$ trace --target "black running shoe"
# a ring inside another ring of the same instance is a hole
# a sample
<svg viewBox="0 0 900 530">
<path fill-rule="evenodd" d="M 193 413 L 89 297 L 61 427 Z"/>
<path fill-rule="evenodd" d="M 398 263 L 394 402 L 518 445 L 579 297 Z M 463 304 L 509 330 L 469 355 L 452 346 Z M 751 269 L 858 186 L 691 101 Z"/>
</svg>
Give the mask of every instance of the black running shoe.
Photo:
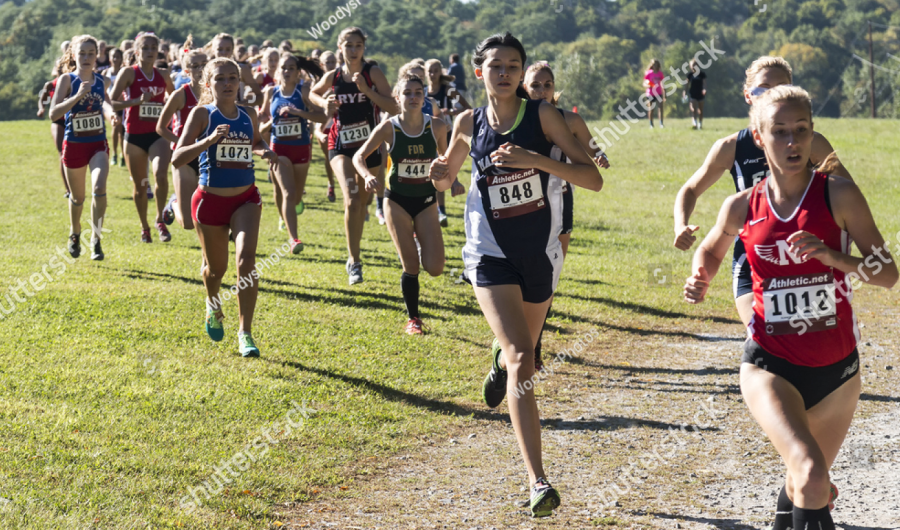
<svg viewBox="0 0 900 530">
<path fill-rule="evenodd" d="M 485 403 L 491 408 L 495 408 L 501 404 L 506 394 L 508 373 L 499 366 L 499 358 L 501 354 L 501 348 L 496 337 L 493 342 L 491 351 L 492 357 L 492 367 L 483 384 L 483 398 Z"/>
<path fill-rule="evenodd" d="M 551 515 L 553 510 L 557 508 L 562 503 L 558 492 L 550 484 L 545 478 L 539 478 L 532 487 L 530 505 L 533 517 L 547 517 Z"/>
<path fill-rule="evenodd" d="M 535 371 L 537 373 L 541 372 L 544 368 L 544 366 L 541 357 L 541 349 L 542 351 L 540 341 L 535 349 L 535 355 L 534 359 Z"/>
<path fill-rule="evenodd" d="M 70 254 L 73 258 L 77 258 L 81 255 L 80 234 L 70 234 L 67 244 L 67 249 Z"/>
<path fill-rule="evenodd" d="M 102 250 L 101 243 L 99 239 L 93 243 L 93 250 L 91 255 L 91 259 L 97 261 L 102 261 L 105 256 Z"/>
</svg>

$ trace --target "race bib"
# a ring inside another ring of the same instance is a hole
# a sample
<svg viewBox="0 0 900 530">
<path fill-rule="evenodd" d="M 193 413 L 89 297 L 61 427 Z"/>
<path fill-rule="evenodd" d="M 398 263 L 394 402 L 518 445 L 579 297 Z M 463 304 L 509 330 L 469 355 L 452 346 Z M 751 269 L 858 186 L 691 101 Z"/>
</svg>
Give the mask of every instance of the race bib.
<svg viewBox="0 0 900 530">
<path fill-rule="evenodd" d="M 397 178 L 399 183 L 408 184 L 425 184 L 428 180 L 428 174 L 432 160 L 428 159 L 410 159 L 406 158 L 398 163 L 398 167 Z"/>
<path fill-rule="evenodd" d="M 344 148 L 352 148 L 361 146 L 369 136 L 371 132 L 371 128 L 368 122 L 360 122 L 358 123 L 342 125 L 340 132 L 340 142 Z"/>
<path fill-rule="evenodd" d="M 545 208 L 546 204 L 542 190 L 539 170 L 533 168 L 506 174 L 486 177 L 487 181 L 490 205 L 494 219 L 502 219 L 521 215 Z"/>
<path fill-rule="evenodd" d="M 252 151 L 250 142 L 236 143 L 219 143 L 216 147 L 216 166 L 220 168 L 231 169 L 252 169 Z"/>
<path fill-rule="evenodd" d="M 103 117 L 100 111 L 92 111 L 75 113 L 72 118 L 72 129 L 75 137 L 93 136 L 103 134 L 104 130 L 103 123 Z"/>
<path fill-rule="evenodd" d="M 831 272 L 817 274 L 770 278 L 763 280 L 763 293 L 766 334 L 771 335 L 798 334 L 802 331 L 813 332 L 835 328 L 837 324 L 837 308 L 835 292 L 834 277 Z"/>
<path fill-rule="evenodd" d="M 158 120 L 162 113 L 163 107 L 163 103 L 153 102 L 149 102 L 139 105 L 139 119 L 145 121 L 158 121 Z"/>
<path fill-rule="evenodd" d="M 302 136 L 302 126 L 299 118 L 282 118 L 274 127 L 274 134 L 276 138 L 284 140 L 300 140 Z"/>
</svg>

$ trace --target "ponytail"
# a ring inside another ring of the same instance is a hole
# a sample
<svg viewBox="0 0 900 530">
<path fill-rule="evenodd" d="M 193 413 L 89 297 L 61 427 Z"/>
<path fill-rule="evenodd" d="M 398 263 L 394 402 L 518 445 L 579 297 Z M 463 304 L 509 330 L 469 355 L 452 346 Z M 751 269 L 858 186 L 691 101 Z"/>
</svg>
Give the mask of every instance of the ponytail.
<svg viewBox="0 0 900 530">
<path fill-rule="evenodd" d="M 826 158 L 822 160 L 819 164 L 814 167 L 814 170 L 824 173 L 828 175 L 832 174 L 841 164 L 836 152 L 832 151 Z"/>
</svg>

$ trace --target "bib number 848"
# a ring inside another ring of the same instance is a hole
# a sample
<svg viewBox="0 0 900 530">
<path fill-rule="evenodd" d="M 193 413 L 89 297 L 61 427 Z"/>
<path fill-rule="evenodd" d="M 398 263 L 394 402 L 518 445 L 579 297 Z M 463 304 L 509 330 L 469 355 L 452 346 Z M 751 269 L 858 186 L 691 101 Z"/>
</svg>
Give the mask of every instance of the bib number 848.
<svg viewBox="0 0 900 530">
<path fill-rule="evenodd" d="M 502 204 L 508 204 L 513 201 L 518 202 L 526 201 L 534 196 L 531 182 L 525 181 L 521 186 L 521 191 L 519 185 L 515 184 L 511 186 L 504 186 L 499 189 L 499 194 Z"/>
</svg>

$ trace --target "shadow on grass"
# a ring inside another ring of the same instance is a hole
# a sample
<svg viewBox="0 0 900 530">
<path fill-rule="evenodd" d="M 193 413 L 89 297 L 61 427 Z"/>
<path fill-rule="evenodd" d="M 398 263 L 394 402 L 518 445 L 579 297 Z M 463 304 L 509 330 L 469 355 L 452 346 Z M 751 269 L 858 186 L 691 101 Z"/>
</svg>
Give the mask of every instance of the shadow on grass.
<svg viewBox="0 0 900 530">
<path fill-rule="evenodd" d="M 377 393 L 385 399 L 389 401 L 405 403 L 432 412 L 463 417 L 472 417 L 476 419 L 509 422 L 509 415 L 471 407 L 437 399 L 429 398 L 393 388 L 389 386 L 358 377 L 337 373 L 330 370 L 308 366 L 295 361 L 280 361 L 265 359 L 269 363 L 279 363 L 286 367 L 293 368 L 343 382 L 361 388 Z"/>
<path fill-rule="evenodd" d="M 678 319 L 683 318 L 697 320 L 710 320 L 717 323 L 728 324 L 741 324 L 740 320 L 722 317 L 696 316 L 678 312 L 664 310 L 646 305 L 624 302 L 619 301 L 603 297 L 589 297 L 566 293 L 557 293 L 555 297 L 563 297 L 606 305 L 607 306 L 639 313 L 639 314 L 656 316 L 657 317 Z"/>
<path fill-rule="evenodd" d="M 589 420 L 576 420 L 544 419 L 540 421 L 543 426 L 550 427 L 556 430 L 609 431 L 644 427 L 667 431 L 671 429 L 678 430 L 682 429 L 682 424 L 675 424 L 651 420 L 614 416 L 600 416 L 595 419 Z M 702 431 L 707 432 L 722 431 L 717 427 L 708 427 L 704 428 L 694 425 L 684 424 L 687 431 Z"/>
<path fill-rule="evenodd" d="M 739 519 L 726 519 L 714 518 L 694 517 L 679 515 L 660 513 L 649 513 L 653 516 L 664 519 L 685 521 L 710 525 L 718 529 L 727 530 L 757 530 L 757 527 L 744 524 Z"/>
</svg>

